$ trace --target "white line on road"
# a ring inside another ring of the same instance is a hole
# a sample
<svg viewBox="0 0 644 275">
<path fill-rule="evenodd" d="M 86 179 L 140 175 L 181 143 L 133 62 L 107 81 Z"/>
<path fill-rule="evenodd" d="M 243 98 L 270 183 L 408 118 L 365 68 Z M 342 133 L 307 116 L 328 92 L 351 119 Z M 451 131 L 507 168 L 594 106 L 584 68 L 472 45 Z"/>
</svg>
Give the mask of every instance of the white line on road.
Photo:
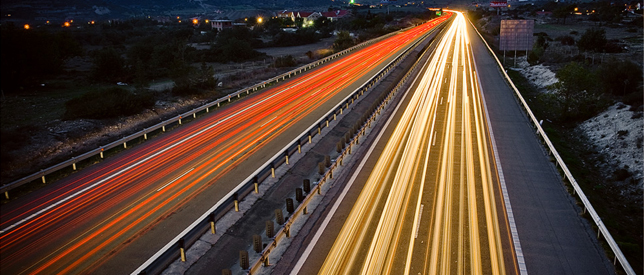
<svg viewBox="0 0 644 275">
<path fill-rule="evenodd" d="M 193 170 L 194 170 L 194 167 L 192 168 L 176 178 L 171 181 L 165 185 L 160 188 L 156 190 L 157 192 L 163 189 L 169 185 L 176 181 L 187 174 Z"/>
<path fill-rule="evenodd" d="M 410 85 L 405 94 L 396 107 L 367 152 L 363 158 L 360 164 L 350 179 L 323 222 L 311 241 L 306 248 L 293 268 L 290 273 L 292 275 L 297 275 L 319 240 L 322 234 L 337 210 L 340 204 L 350 189 L 358 175 L 369 158 L 388 126 L 395 116 L 395 115 L 409 93 L 409 91 L 413 85 Z M 418 74 L 412 83 L 415 83 L 419 74 Z"/>
<path fill-rule="evenodd" d="M 420 224 L 422 216 L 423 206 L 425 205 L 421 204 L 420 207 L 419 213 L 418 220 L 415 233 L 415 237 L 413 238 L 417 238 L 418 237 L 419 227 L 420 229 Z"/>
<path fill-rule="evenodd" d="M 119 171 L 73 194 L 68 196 L 29 216 L 1 230 L 0 229 L 0 234 L 3 234 L 16 227 L 72 199 L 100 185 L 113 178 L 122 174 L 175 147 L 213 128 L 223 122 L 229 120 L 234 117 L 281 94 L 294 87 L 302 85 L 303 81 L 297 83 L 263 99 L 237 112 L 232 114 L 225 118 L 175 143 L 170 146 L 126 167 Z M 317 73 L 307 79 L 315 78 L 324 73 L 340 65 L 339 63 Z"/>
<path fill-rule="evenodd" d="M 435 130 L 433 138 L 432 146 L 436 146 L 435 145 L 437 133 Z"/>
</svg>

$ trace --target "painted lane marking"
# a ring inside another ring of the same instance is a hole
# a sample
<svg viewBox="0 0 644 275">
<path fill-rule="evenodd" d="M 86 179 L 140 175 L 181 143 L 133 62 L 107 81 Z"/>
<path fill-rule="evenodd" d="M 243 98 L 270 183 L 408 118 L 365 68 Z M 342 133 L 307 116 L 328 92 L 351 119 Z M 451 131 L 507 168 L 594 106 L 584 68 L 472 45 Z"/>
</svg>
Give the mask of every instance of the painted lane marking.
<svg viewBox="0 0 644 275">
<path fill-rule="evenodd" d="M 160 188 L 156 190 L 157 192 L 163 189 L 169 185 L 173 183 L 190 172 L 195 169 L 194 168 L 194 167 L 192 168 L 181 175 L 177 177 L 171 181 Z"/>
</svg>

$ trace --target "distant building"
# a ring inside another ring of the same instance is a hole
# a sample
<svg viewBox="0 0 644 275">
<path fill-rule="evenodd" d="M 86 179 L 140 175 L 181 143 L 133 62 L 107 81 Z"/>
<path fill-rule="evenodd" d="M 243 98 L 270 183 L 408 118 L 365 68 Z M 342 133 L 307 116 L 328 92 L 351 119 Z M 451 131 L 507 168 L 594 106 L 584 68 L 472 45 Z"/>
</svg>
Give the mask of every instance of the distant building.
<svg viewBox="0 0 644 275">
<path fill-rule="evenodd" d="M 290 18 L 295 23 L 296 13 L 292 11 L 284 10 L 285 11 L 278 12 L 277 15 L 278 18 Z"/>
<path fill-rule="evenodd" d="M 332 22 L 338 20 L 338 19 L 346 17 L 350 15 L 350 12 L 347 10 L 336 10 L 334 11 L 322 12 L 321 15 L 327 18 Z"/>
<path fill-rule="evenodd" d="M 211 27 L 212 29 L 216 29 L 220 31 L 224 29 L 236 27 L 237 26 L 244 27 L 248 26 L 244 23 L 235 23 L 231 20 L 212 20 L 210 21 Z"/>
<path fill-rule="evenodd" d="M 233 21 L 231 20 L 213 20 L 212 19 L 211 24 L 212 29 L 216 29 L 219 31 L 220 31 L 226 28 L 232 28 L 233 26 Z"/>
<path fill-rule="evenodd" d="M 304 26 L 311 25 L 319 18 L 323 16 L 322 15 L 320 12 L 297 12 L 296 18 L 302 18 L 303 20 L 303 24 Z"/>
</svg>

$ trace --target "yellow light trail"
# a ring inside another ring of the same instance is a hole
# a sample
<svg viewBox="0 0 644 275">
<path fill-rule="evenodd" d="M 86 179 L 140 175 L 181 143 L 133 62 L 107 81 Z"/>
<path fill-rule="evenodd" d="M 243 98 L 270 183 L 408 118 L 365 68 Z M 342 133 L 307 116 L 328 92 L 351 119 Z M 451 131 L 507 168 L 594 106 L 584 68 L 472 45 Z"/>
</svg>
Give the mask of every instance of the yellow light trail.
<svg viewBox="0 0 644 275">
<path fill-rule="evenodd" d="M 464 16 L 457 11 L 455 18 L 438 43 L 434 52 L 426 64 L 414 90 L 410 90 L 409 101 L 367 180 L 363 188 L 319 271 L 319 274 L 493 274 L 517 273 L 512 259 L 504 259 L 503 251 L 510 248 L 506 238 L 501 238 L 500 224 L 505 224 L 504 215 L 497 215 L 494 166 L 490 165 L 486 125 L 471 55 L 471 50 Z"/>
</svg>

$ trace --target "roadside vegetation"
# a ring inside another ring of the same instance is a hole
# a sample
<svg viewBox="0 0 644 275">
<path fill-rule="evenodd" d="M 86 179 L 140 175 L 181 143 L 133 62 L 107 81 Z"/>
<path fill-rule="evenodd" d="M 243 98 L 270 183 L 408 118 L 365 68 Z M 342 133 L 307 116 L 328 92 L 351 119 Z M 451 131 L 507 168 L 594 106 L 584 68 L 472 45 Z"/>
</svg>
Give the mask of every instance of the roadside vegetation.
<svg viewBox="0 0 644 275">
<path fill-rule="evenodd" d="M 633 119 L 641 119 L 644 93 L 642 83 L 642 10 L 635 10 L 635 2 L 611 2 L 596 2 L 575 3 L 551 2 L 518 6 L 500 15 L 480 9 L 469 12 L 469 17 L 502 60 L 503 54 L 497 47 L 501 19 L 535 19 L 534 45 L 527 55 L 524 50 L 518 52 L 518 62 L 525 60 L 532 66 L 546 66 L 555 73 L 557 81 L 541 89 L 514 68 L 514 51 L 505 63 L 506 70 L 539 120 L 543 119 L 543 127 L 569 168 L 636 271 L 643 269 L 642 208 L 642 198 L 641 179 L 632 174 L 628 166 L 613 167 L 606 171 L 606 155 L 592 145 L 578 127 L 585 121 L 596 117 L 610 107 L 625 108 L 627 104 L 633 113 Z M 629 134 L 629 129 L 617 131 L 615 146 L 620 139 Z M 605 250 L 611 254 L 604 241 Z"/>
<path fill-rule="evenodd" d="M 237 23 L 245 23 L 247 27 L 236 27 L 218 31 L 203 21 L 194 23 L 190 20 L 162 22 L 143 17 L 75 25 L 71 27 L 48 25 L 33 26 L 29 29 L 9 23 L 0 25 L 2 106 L 2 183 L 6 183 L 137 131 L 241 88 L 301 65 L 345 49 L 371 38 L 414 25 L 434 17 L 433 13 L 418 11 L 392 12 L 388 15 L 380 11 L 371 13 L 370 9 L 354 9 L 349 17 L 332 21 L 324 17 L 305 25 L 302 20 L 251 17 L 233 19 Z M 293 47 L 322 42 L 331 40 L 326 49 L 312 49 L 306 53 L 270 56 L 257 50 L 279 47 Z"/>
</svg>

